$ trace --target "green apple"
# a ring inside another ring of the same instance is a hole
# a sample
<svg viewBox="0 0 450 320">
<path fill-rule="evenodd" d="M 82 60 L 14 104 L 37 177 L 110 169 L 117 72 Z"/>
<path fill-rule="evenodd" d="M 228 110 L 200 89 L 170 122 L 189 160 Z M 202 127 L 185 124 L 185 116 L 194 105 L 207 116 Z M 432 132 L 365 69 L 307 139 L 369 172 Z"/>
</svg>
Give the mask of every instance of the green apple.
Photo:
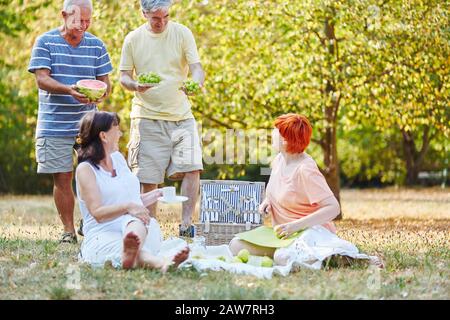
<svg viewBox="0 0 450 320">
<path fill-rule="evenodd" d="M 273 260 L 269 257 L 265 256 L 262 258 L 261 265 L 263 267 L 273 267 Z"/>
<path fill-rule="evenodd" d="M 283 236 L 278 234 L 278 233 L 274 228 L 274 232 L 275 236 L 279 239 L 283 238 Z"/>
<path fill-rule="evenodd" d="M 232 263 L 243 263 L 243 262 L 239 257 L 235 256 L 234 258 L 233 256 Z"/>
<path fill-rule="evenodd" d="M 250 253 L 247 249 L 241 249 L 238 254 L 237 257 L 241 260 L 243 261 L 241 262 L 247 263 L 249 259 Z"/>
</svg>

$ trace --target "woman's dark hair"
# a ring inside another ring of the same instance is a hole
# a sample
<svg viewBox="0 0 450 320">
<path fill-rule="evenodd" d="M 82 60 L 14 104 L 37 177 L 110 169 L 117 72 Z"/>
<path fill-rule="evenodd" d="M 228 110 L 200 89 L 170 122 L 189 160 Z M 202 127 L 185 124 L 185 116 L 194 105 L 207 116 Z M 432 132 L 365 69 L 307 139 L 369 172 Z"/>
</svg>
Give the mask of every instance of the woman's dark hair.
<svg viewBox="0 0 450 320">
<path fill-rule="evenodd" d="M 99 135 L 102 131 L 106 132 L 110 130 L 113 125 L 119 125 L 120 120 L 117 114 L 112 112 L 98 111 L 94 111 L 86 114 L 80 121 L 80 129 L 77 141 L 79 148 L 77 151 L 78 155 L 78 163 L 88 161 L 98 169 L 98 163 L 105 158 L 105 152 L 101 141 Z"/>
</svg>

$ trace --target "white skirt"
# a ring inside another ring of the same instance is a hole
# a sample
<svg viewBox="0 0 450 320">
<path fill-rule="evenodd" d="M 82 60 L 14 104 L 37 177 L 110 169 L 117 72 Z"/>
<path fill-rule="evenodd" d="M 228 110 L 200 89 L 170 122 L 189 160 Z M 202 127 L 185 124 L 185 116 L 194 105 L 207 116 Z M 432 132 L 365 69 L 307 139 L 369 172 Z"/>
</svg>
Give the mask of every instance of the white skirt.
<svg viewBox="0 0 450 320">
<path fill-rule="evenodd" d="M 103 228 L 97 232 L 93 231 L 85 237 L 81 245 L 79 260 L 81 262 L 87 263 L 94 267 L 103 267 L 107 261 L 111 262 L 114 267 L 119 268 L 122 266 L 123 240 L 126 227 L 131 221 L 138 220 L 134 217 L 129 215 L 124 215 L 112 224 L 109 224 L 108 228 Z M 163 240 L 159 224 L 155 219 L 151 218 L 149 224 L 147 225 L 148 233 L 144 243 L 142 249 L 150 254 L 168 257 L 175 254 L 188 244 L 182 239 L 171 239 L 164 241 Z"/>
<path fill-rule="evenodd" d="M 288 247 L 277 249 L 277 254 L 283 254 L 287 259 L 287 265 L 283 266 L 275 266 L 271 268 L 263 267 L 240 263 L 234 263 L 216 259 L 220 256 L 226 257 L 230 261 L 233 257 L 228 245 L 214 246 L 208 246 L 202 249 L 195 247 L 191 247 L 191 252 L 190 259 L 181 265 L 183 267 L 194 267 L 197 271 L 210 270 L 219 271 L 224 269 L 233 273 L 252 275 L 263 278 L 271 278 L 274 273 L 285 276 L 289 274 L 293 268 L 321 269 L 324 260 L 333 255 L 343 255 L 358 259 L 369 259 L 377 258 L 360 253 L 356 246 L 349 242 L 339 237 L 322 226 L 314 226 L 306 230 Z M 191 259 L 197 255 L 202 255 L 203 259 Z"/>
</svg>

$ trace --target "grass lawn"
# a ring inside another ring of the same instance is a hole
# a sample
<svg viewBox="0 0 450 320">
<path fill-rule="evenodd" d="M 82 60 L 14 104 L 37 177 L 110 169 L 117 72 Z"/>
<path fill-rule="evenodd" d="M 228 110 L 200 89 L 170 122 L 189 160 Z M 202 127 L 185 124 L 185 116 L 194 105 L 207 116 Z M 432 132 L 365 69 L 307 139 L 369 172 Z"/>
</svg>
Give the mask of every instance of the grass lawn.
<svg viewBox="0 0 450 320">
<path fill-rule="evenodd" d="M 61 232 L 60 224 L 51 196 L 0 196 L 0 299 L 450 299 L 450 189 L 390 189 L 377 190 L 343 190 L 342 195 L 343 220 L 337 222 L 339 236 L 356 244 L 363 252 L 379 255 L 385 260 L 386 268 L 382 270 L 360 267 L 330 268 L 317 271 L 301 270 L 286 277 L 275 276 L 271 281 L 221 272 L 200 273 L 192 270 L 177 271 L 163 275 L 159 271 L 140 270 L 128 271 L 107 269 L 94 269 L 77 263 L 78 245 L 60 245 L 57 241 Z M 179 207 L 160 207 L 158 219 L 166 236 L 175 235 L 180 216 Z M 77 207 L 75 216 L 78 222 L 79 212 Z M 80 282 L 72 282 L 78 277 Z"/>
</svg>

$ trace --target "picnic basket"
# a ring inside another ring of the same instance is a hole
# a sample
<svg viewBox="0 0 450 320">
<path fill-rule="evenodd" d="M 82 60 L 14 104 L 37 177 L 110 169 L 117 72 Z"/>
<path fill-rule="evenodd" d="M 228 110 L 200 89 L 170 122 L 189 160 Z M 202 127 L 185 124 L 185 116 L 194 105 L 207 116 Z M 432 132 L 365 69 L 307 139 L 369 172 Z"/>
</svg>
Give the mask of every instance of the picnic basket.
<svg viewBox="0 0 450 320">
<path fill-rule="evenodd" d="M 259 206 L 264 199 L 265 193 L 265 182 L 259 182 L 239 181 L 227 180 L 200 180 L 200 199 L 199 222 L 195 224 L 195 236 L 205 236 L 205 245 L 217 245 L 228 244 L 233 237 L 238 233 L 250 230 L 263 225 L 264 221 L 262 216 L 258 211 Z"/>
</svg>

